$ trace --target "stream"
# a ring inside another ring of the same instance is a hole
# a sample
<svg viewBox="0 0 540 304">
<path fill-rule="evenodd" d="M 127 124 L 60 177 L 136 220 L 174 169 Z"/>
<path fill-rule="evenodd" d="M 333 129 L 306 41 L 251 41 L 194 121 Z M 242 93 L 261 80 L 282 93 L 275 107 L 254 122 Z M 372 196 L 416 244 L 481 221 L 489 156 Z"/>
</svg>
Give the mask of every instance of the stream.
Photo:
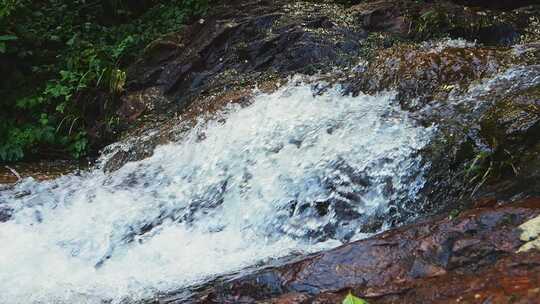
<svg viewBox="0 0 540 304">
<path fill-rule="evenodd" d="M 375 95 L 344 96 L 338 85 L 320 93 L 310 84 L 291 81 L 273 93 L 256 93 L 252 103 L 246 106 L 229 106 L 210 120 L 202 118 L 179 142 L 159 146 L 150 158 L 126 164 L 116 172 L 106 173 L 97 168 L 47 181 L 38 181 L 28 178 L 0 192 L 0 284 L 0 303 L 118 303 L 148 299 L 156 294 L 176 290 L 271 259 L 332 248 L 389 228 L 404 202 L 414 203 L 424 184 L 428 162 L 423 161 L 419 152 L 429 141 L 436 127 L 422 127 L 401 110 L 392 92 Z"/>
</svg>

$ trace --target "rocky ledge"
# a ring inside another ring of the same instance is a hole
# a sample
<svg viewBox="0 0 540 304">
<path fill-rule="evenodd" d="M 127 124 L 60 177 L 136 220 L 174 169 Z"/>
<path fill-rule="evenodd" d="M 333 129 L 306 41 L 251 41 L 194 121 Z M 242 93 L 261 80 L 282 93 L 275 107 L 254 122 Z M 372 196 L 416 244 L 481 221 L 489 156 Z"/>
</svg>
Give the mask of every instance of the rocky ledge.
<svg viewBox="0 0 540 304">
<path fill-rule="evenodd" d="M 162 296 L 156 303 L 340 303 L 349 291 L 373 303 L 536 303 L 540 297 L 540 255 L 538 239 L 540 232 L 540 198 L 536 197 L 509 204 L 490 200 L 479 201 L 480 207 L 465 212 L 455 217 L 441 217 L 392 230 L 371 238 L 351 243 L 332 250 L 296 260 L 275 262 L 276 266 L 231 275 L 181 293 Z"/>
</svg>

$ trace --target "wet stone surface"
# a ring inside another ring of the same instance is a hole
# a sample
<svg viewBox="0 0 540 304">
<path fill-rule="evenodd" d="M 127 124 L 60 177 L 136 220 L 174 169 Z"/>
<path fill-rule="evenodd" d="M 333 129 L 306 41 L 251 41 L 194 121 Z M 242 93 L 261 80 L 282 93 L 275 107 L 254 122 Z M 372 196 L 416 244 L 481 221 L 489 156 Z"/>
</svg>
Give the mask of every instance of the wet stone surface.
<svg viewBox="0 0 540 304">
<path fill-rule="evenodd" d="M 91 162 L 83 160 L 84 161 L 45 161 L 10 164 L 4 165 L 0 164 L 0 187 L 4 184 L 11 184 L 17 182 L 19 179 L 31 177 L 37 180 L 46 180 L 55 178 L 65 174 L 69 174 L 77 170 L 84 170 L 90 166 Z"/>
<path fill-rule="evenodd" d="M 349 290 L 373 303 L 442 303 L 461 302 L 470 303 L 489 299 L 493 303 L 508 303 L 516 298 L 516 303 L 534 303 L 540 294 L 540 251 L 516 253 L 523 243 L 520 239 L 521 230 L 518 226 L 540 214 L 540 200 L 535 198 L 518 202 L 508 207 L 494 206 L 467 211 L 454 218 L 441 218 L 399 228 L 362 241 L 355 242 L 293 262 L 285 262 L 280 266 L 269 266 L 265 269 L 218 279 L 200 287 L 194 287 L 191 293 L 164 296 L 159 303 L 339 303 Z"/>
</svg>

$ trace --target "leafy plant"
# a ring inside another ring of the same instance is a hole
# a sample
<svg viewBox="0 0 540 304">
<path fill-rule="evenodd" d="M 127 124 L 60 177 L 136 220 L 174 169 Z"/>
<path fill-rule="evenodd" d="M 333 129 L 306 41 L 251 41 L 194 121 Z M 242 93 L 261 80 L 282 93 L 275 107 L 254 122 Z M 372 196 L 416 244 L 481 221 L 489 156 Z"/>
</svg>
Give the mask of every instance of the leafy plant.
<svg viewBox="0 0 540 304">
<path fill-rule="evenodd" d="M 17 36 L 11 35 L 0 35 L 0 53 L 5 53 L 7 49 L 7 42 L 9 41 L 13 41 L 18 39 Z"/>
<path fill-rule="evenodd" d="M 9 17 L 10 14 L 23 4 L 23 1 L 19 0 L 3 0 L 0 4 L 0 21 L 1 21 L 5 18 Z"/>
<path fill-rule="evenodd" d="M 428 10 L 421 14 L 419 18 L 420 22 L 418 23 L 417 32 L 418 33 L 423 36 L 427 36 L 432 35 L 433 29 L 437 29 L 439 27 L 444 26 L 449 23 L 448 17 L 445 12 L 440 10 L 441 9 L 433 8 Z"/>
<path fill-rule="evenodd" d="M 349 291 L 349 293 L 345 298 L 342 303 L 343 304 L 368 304 L 368 302 L 362 299 L 355 296 L 351 293 Z"/>
<path fill-rule="evenodd" d="M 498 149 L 494 151 L 482 151 L 478 153 L 466 168 L 464 172 L 465 173 L 465 177 L 471 185 L 475 185 L 471 193 L 472 197 L 490 178 L 495 179 L 500 176 L 502 172 L 509 169 L 513 174 L 517 176 L 519 172 L 519 167 L 516 166 L 516 158 L 511 152 L 506 149 Z"/>
<path fill-rule="evenodd" d="M 90 1 L 84 0 L 65 1 L 57 0 L 32 1 L 26 0 L 3 0 L 0 4 L 0 72 L 4 74 L 0 82 L 0 161 L 13 161 L 28 157 L 82 157 L 91 150 L 96 150 L 112 138 L 119 120 L 115 113 L 118 106 L 118 98 L 123 92 L 127 79 L 125 67 L 141 54 L 147 44 L 165 34 L 179 29 L 192 16 L 204 13 L 209 5 L 209 0 L 176 0 L 168 1 L 146 0 L 137 1 L 119 0 Z"/>
</svg>

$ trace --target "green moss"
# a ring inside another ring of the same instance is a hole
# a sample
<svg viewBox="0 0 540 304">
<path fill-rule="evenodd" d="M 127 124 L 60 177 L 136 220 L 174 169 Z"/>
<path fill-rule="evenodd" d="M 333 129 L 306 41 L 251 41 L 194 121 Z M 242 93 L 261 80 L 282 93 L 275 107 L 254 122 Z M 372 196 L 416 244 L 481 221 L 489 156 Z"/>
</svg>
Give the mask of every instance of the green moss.
<svg viewBox="0 0 540 304">
<path fill-rule="evenodd" d="M 495 11 L 478 8 L 467 7 L 451 4 L 453 3 L 444 1 L 421 5 L 423 7 L 409 10 L 406 16 L 411 25 L 410 36 L 417 40 L 422 40 L 446 37 L 462 37 L 471 40 L 476 40 L 480 38 L 483 30 L 502 26 L 509 26 L 520 30 L 523 26 L 523 20 L 530 18 L 529 24 L 533 24 L 538 17 L 534 12 L 520 11 Z M 535 36 L 535 26 L 530 26 L 528 30 L 523 32 L 530 36 Z"/>
<path fill-rule="evenodd" d="M 480 135 L 482 139 L 489 147 L 488 151 L 479 151 L 466 169 L 466 176 L 470 178 L 469 182 L 476 184 L 475 190 L 487 182 L 494 182 L 506 176 L 518 175 L 522 167 L 532 162 L 540 156 L 540 147 L 538 143 L 540 139 L 534 130 L 535 126 L 530 124 L 537 124 L 540 117 L 540 106 L 533 101 L 540 100 L 540 86 L 536 86 L 496 102 L 484 115 L 480 123 Z M 523 130 L 522 126 L 529 126 Z"/>
<path fill-rule="evenodd" d="M 511 64 L 512 59 L 507 48 L 446 48 L 440 51 L 434 51 L 420 47 L 414 44 L 406 43 L 397 43 L 394 47 L 377 52 L 377 56 L 371 60 L 367 73 L 370 77 L 366 77 L 370 90 L 376 91 L 382 89 L 397 88 L 404 97 L 414 97 L 424 94 L 444 98 L 449 91 L 456 89 L 467 89 L 471 82 L 495 74 Z"/>
</svg>

